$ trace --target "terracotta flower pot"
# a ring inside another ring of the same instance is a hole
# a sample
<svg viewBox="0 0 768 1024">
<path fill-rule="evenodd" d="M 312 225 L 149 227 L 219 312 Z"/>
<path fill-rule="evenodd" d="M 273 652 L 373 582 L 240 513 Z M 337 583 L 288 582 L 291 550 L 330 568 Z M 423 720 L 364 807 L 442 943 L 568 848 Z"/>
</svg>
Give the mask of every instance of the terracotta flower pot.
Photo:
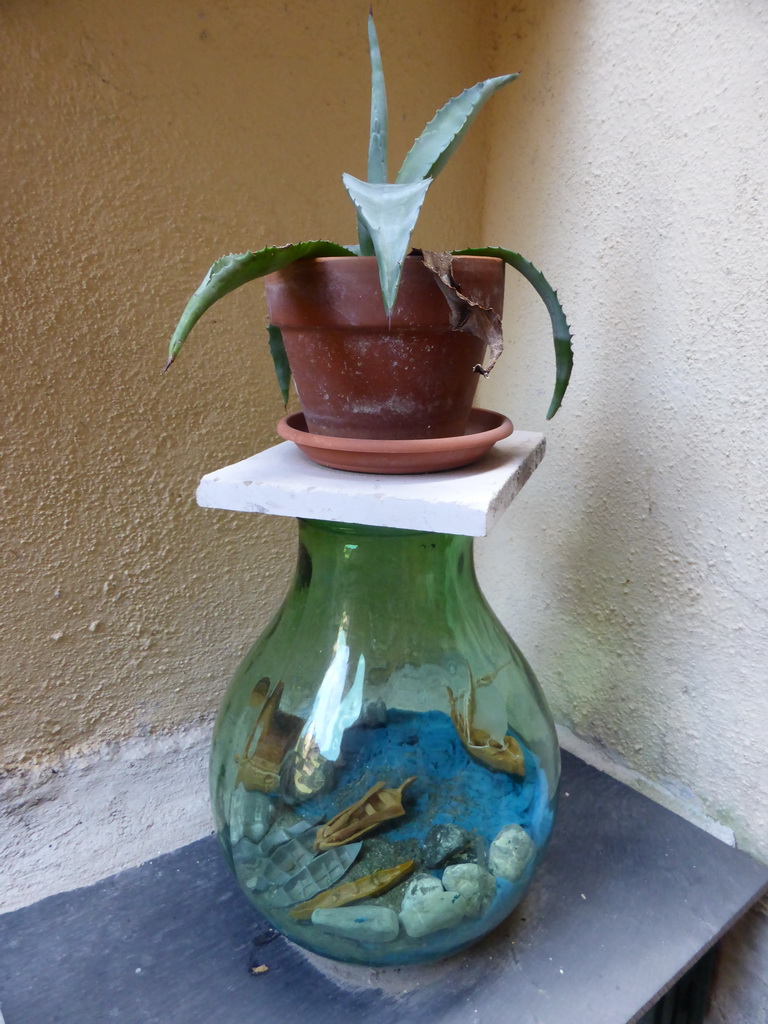
<svg viewBox="0 0 768 1024">
<path fill-rule="evenodd" d="M 472 368 L 483 360 L 485 343 L 468 333 L 450 329 L 448 304 L 430 272 L 417 256 L 406 257 L 397 304 L 389 322 L 383 307 L 375 257 L 331 257 L 297 262 L 265 278 L 270 321 L 280 327 L 309 432 L 314 434 L 371 439 L 403 439 L 453 437 L 464 434 L 479 378 Z M 456 257 L 452 272 L 462 294 L 501 313 L 503 301 L 504 263 L 490 257 Z"/>
</svg>

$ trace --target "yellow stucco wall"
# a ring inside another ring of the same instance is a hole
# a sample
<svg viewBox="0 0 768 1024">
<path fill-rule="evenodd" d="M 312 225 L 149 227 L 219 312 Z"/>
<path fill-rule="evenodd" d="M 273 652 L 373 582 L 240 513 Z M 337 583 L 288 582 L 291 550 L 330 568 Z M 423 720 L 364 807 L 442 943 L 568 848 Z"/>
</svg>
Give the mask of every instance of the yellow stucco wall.
<svg viewBox="0 0 768 1024">
<path fill-rule="evenodd" d="M 5 521 L 0 570 L 3 627 L 0 761 L 10 765 L 95 747 L 103 741 L 176 726 L 211 714 L 234 667 L 282 596 L 293 559 L 292 522 L 198 510 L 193 499 L 199 475 L 272 444 L 281 406 L 264 339 L 264 305 L 259 283 L 225 300 L 201 323 L 171 373 L 160 377 L 168 337 L 186 299 L 214 259 L 226 252 L 319 236 L 354 242 L 354 216 L 339 179 L 342 171 L 364 174 L 369 100 L 366 28 L 368 0 L 209 0 L 195 4 L 181 0 L 59 0 L 52 4 L 8 0 L 0 9 L 2 88 L 3 345 L 2 402 L 6 439 L 3 475 Z M 375 11 L 389 82 L 393 160 L 399 161 L 413 137 L 444 99 L 484 76 L 488 55 L 482 39 L 486 4 L 475 0 L 380 0 Z M 415 240 L 436 247 L 480 241 L 485 124 L 480 120 L 470 142 L 432 189 Z"/>
</svg>

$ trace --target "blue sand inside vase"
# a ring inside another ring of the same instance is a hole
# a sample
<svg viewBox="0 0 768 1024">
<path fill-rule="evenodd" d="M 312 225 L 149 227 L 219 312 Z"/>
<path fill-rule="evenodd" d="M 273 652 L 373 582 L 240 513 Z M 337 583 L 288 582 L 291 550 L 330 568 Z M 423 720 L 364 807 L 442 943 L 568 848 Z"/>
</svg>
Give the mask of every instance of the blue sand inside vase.
<svg viewBox="0 0 768 1024">
<path fill-rule="evenodd" d="M 407 814 L 377 829 L 377 835 L 399 840 L 422 839 L 432 825 L 455 824 L 492 840 L 505 825 L 516 822 L 529 832 L 538 846 L 545 841 L 551 826 L 551 812 L 548 807 L 546 783 L 533 754 L 521 744 L 525 759 L 525 778 L 488 768 L 474 760 L 464 749 L 450 717 L 441 711 L 413 712 L 389 709 L 385 725 L 375 727 L 353 727 L 346 730 L 341 747 L 341 765 L 332 791 L 315 797 L 295 808 L 301 815 L 328 819 L 357 800 L 376 782 L 383 781 L 386 786 L 397 787 L 408 777 L 415 776 L 415 781 L 405 789 L 403 804 Z"/>
<path fill-rule="evenodd" d="M 380 725 L 352 725 L 344 733 L 331 790 L 290 806 L 271 796 L 277 817 L 259 846 L 240 839 L 233 850 L 238 873 L 254 904 L 288 936 L 314 952 L 345 961 L 380 965 L 424 962 L 447 956 L 467 946 L 502 922 L 522 898 L 552 827 L 552 811 L 546 779 L 534 754 L 521 744 L 525 765 L 524 777 L 492 769 L 473 759 L 464 748 L 449 715 L 440 711 L 417 712 L 389 709 Z M 415 933 L 403 917 L 411 878 L 430 876 L 441 891 L 437 898 L 447 903 L 457 894 L 442 890 L 448 859 L 430 867 L 424 854 L 429 830 L 442 825 L 458 826 L 474 837 L 463 861 L 481 867 L 489 887 L 476 911 L 465 910 L 448 923 L 434 921 Z M 315 915 L 298 919 L 293 915 L 298 901 L 291 879 L 270 887 L 275 868 L 295 870 L 289 862 L 297 853 L 305 874 L 326 859 L 332 878 L 323 871 L 313 892 L 331 891 L 413 859 L 416 864 L 403 881 L 380 893 L 372 892 L 353 902 L 351 923 L 347 918 L 342 934 L 330 931 Z M 377 782 L 396 790 L 411 776 L 415 777 L 402 793 L 404 814 L 322 855 L 312 846 L 318 822 L 327 821 L 356 802 Z M 509 825 L 520 826 L 535 842 L 535 854 L 514 880 L 490 876 L 489 845 Z M 390 922 L 392 930 L 386 938 L 365 932 L 377 914 Z M 287 826 L 295 837 L 287 842 L 287 831 L 274 848 L 270 837 Z"/>
</svg>

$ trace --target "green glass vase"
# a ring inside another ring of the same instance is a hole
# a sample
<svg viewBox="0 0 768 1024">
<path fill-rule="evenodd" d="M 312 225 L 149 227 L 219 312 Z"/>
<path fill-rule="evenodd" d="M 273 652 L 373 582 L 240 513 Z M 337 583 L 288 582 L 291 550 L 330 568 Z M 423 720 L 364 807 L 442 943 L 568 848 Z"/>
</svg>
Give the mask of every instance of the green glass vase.
<svg viewBox="0 0 768 1024">
<path fill-rule="evenodd" d="M 278 930 L 305 948 L 337 960 L 371 965 L 409 964 L 439 959 L 468 946 L 502 921 L 522 898 L 551 832 L 559 777 L 559 752 L 551 716 L 533 672 L 484 599 L 475 576 L 470 537 L 301 520 L 297 566 L 290 591 L 267 630 L 246 656 L 225 696 L 216 724 L 209 773 L 218 838 L 245 894 Z"/>
</svg>

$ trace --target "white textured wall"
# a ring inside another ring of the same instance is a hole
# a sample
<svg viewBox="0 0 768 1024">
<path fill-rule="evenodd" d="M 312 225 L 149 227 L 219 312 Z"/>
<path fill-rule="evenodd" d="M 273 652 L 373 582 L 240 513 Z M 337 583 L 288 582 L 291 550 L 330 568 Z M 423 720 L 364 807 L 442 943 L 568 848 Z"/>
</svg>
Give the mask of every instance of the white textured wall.
<svg viewBox="0 0 768 1024">
<path fill-rule="evenodd" d="M 486 201 L 485 240 L 516 247 L 542 267 L 559 289 L 574 325 L 576 357 L 572 389 L 548 430 L 548 453 L 543 467 L 481 553 L 483 582 L 533 663 L 559 719 L 732 828 L 740 846 L 768 859 L 768 481 L 766 393 L 768 366 L 768 5 L 763 1 L 655 0 L 552 0 L 527 7 L 497 2 L 496 70 L 522 70 L 522 76 L 497 102 Z M 505 334 L 517 340 L 484 391 L 485 402 L 509 413 L 520 428 L 542 429 L 552 374 L 545 313 L 523 282 L 509 287 Z M 740 988 L 758 985 L 760 1014 L 731 1009 L 724 1021 L 768 1020 L 768 965 L 758 982 L 753 971 Z"/>
</svg>

